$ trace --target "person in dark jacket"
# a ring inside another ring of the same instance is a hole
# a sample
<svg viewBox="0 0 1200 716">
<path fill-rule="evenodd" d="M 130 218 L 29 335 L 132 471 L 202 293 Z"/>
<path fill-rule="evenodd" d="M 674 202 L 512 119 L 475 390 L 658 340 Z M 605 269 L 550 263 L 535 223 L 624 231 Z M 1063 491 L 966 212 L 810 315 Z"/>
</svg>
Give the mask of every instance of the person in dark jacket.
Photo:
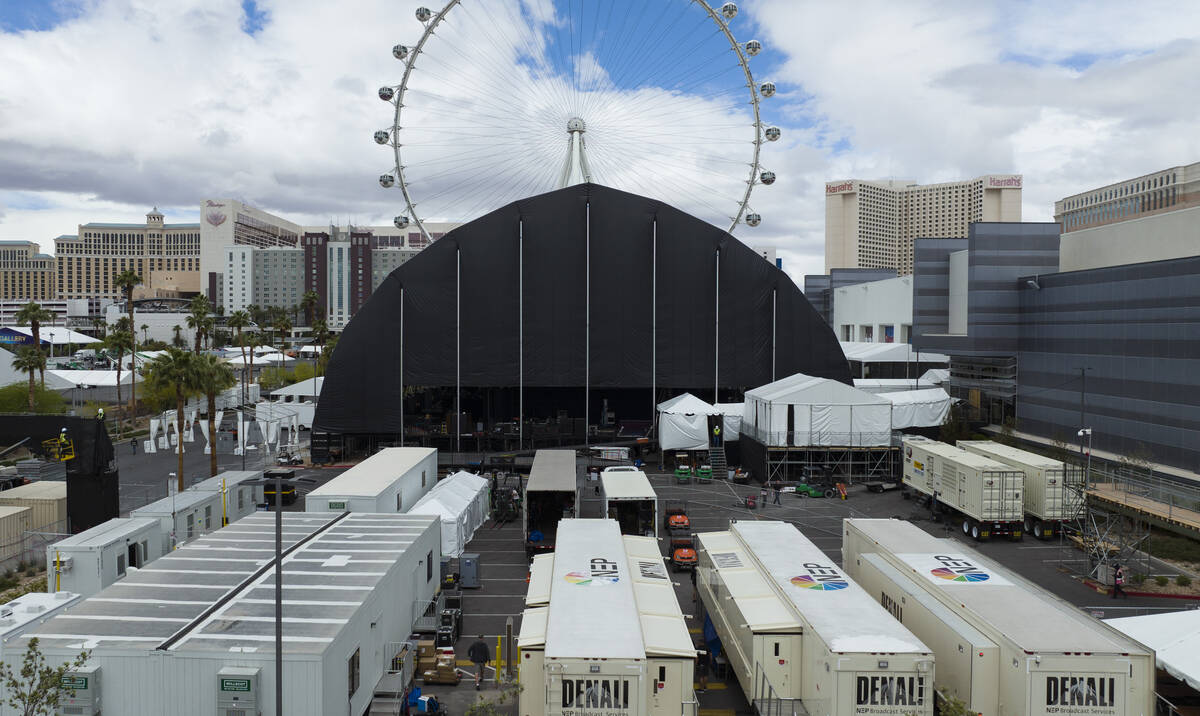
<svg viewBox="0 0 1200 716">
<path fill-rule="evenodd" d="M 475 681 L 475 689 L 480 690 L 485 664 L 490 661 L 490 652 L 483 635 L 479 635 L 477 640 L 468 648 L 468 656 L 470 660 L 476 668 Z"/>
<path fill-rule="evenodd" d="M 1112 598 L 1115 599 L 1120 596 L 1129 597 L 1124 591 L 1123 586 L 1125 579 L 1125 572 L 1123 567 L 1118 564 L 1114 564 L 1113 569 L 1113 583 Z"/>
</svg>

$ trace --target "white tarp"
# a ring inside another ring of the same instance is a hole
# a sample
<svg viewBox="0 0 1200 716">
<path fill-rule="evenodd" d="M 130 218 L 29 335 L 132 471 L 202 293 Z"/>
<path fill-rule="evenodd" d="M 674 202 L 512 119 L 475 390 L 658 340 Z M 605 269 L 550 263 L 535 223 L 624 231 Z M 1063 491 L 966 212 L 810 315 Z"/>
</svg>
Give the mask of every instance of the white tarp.
<svg viewBox="0 0 1200 716">
<path fill-rule="evenodd" d="M 768 446 L 890 446 L 892 403 L 886 399 L 830 379 L 796 374 L 763 386 L 747 391 L 741 431 Z"/>
<path fill-rule="evenodd" d="M 710 404 L 689 393 L 685 393 L 658 404 L 659 421 L 658 432 L 660 448 L 664 450 L 708 450 L 710 446 L 708 420 L 709 415 L 722 415 L 722 433 L 725 442 L 736 440 L 740 437 L 743 403 Z"/>
<path fill-rule="evenodd" d="M 461 471 L 440 481 L 409 510 L 408 514 L 434 515 L 440 518 L 442 537 L 442 555 L 456 558 L 460 556 L 477 529 L 485 523 L 489 516 L 489 481 L 471 473 Z"/>
<path fill-rule="evenodd" d="M 950 377 L 950 373 L 949 369 L 929 369 L 921 376 L 920 380 L 939 385 L 949 382 Z"/>
<path fill-rule="evenodd" d="M 935 383 L 922 380 L 910 379 L 856 379 L 854 381 L 854 387 L 878 395 L 882 395 L 886 393 L 928 389 L 938 387 Z"/>
<path fill-rule="evenodd" d="M 1105 620 L 1107 624 L 1154 650 L 1158 667 L 1195 689 L 1200 691 L 1200 645 L 1200 610 L 1189 610 L 1139 616 L 1109 619 Z"/>
<path fill-rule="evenodd" d="M 914 427 L 928 427 L 941 426 L 948 416 L 953 400 L 942 388 L 927 389 L 886 393 L 880 396 L 892 402 L 892 429 L 900 429 Z"/>
<path fill-rule="evenodd" d="M 920 351 L 914 351 L 910 344 L 898 343 L 851 342 L 839 342 L 847 361 L 854 361 L 870 363 L 890 362 L 911 363 L 917 362 L 926 363 L 932 363 L 936 362 L 949 363 L 949 357 L 944 354 Z"/>
</svg>

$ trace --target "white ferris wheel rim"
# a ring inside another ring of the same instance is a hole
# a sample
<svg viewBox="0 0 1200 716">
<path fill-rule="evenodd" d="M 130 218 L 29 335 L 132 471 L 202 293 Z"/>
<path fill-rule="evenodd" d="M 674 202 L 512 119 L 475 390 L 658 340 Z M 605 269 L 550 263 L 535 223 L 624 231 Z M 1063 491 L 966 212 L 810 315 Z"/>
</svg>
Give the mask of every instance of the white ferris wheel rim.
<svg viewBox="0 0 1200 716">
<path fill-rule="evenodd" d="M 416 60 L 424 51 L 425 46 L 451 10 L 461 4 L 463 0 L 448 0 L 439 12 L 429 11 L 429 19 L 421 21 L 424 29 L 417 43 L 408 50 L 408 55 L 404 60 L 404 70 L 400 84 L 391 86 L 395 94 L 391 101 L 395 106 L 388 144 L 393 148 L 395 184 L 401 191 L 407 213 L 406 218 L 414 224 L 427 242 L 433 239 L 417 209 L 419 202 L 414 199 L 411 184 L 402 155 L 403 144 L 400 139 L 402 113 L 405 107 L 405 96 L 409 89 L 409 81 L 416 67 Z M 765 133 L 760 112 L 761 97 L 743 45 L 738 42 L 721 16 L 721 11 L 712 7 L 707 0 L 685 0 L 701 7 L 727 41 L 745 78 L 753 120 L 752 152 L 749 163 L 749 172 L 742 195 L 735 203 L 735 210 L 726 231 L 731 234 L 741 222 L 757 227 L 760 217 L 753 213 L 749 206 L 754 187 L 760 182 L 761 165 L 760 156 Z M 752 222 L 744 221 L 748 216 Z"/>
</svg>

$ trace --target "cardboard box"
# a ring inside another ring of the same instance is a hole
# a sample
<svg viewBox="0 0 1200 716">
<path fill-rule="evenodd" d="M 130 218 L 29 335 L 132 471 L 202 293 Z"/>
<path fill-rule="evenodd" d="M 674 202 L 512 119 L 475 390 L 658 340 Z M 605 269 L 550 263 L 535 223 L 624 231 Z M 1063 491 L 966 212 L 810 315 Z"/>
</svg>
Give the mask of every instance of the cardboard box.
<svg viewBox="0 0 1200 716">
<path fill-rule="evenodd" d="M 436 652 L 435 641 L 433 640 L 421 640 L 417 642 L 418 646 L 418 656 L 421 658 L 434 657 Z"/>
</svg>

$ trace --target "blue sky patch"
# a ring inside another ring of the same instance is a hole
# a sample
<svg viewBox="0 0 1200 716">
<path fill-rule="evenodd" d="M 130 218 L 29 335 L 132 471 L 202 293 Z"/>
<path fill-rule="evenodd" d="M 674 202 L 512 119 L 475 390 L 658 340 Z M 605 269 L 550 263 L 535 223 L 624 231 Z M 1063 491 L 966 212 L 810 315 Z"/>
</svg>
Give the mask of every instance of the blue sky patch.
<svg viewBox="0 0 1200 716">
<path fill-rule="evenodd" d="M 257 5 L 256 0 L 242 0 L 242 7 L 245 16 L 242 23 L 242 30 L 249 35 L 254 36 L 260 32 L 268 20 L 268 15 L 266 11 L 260 9 Z"/>
<path fill-rule="evenodd" d="M 45 31 L 50 30 L 62 23 L 80 15 L 82 11 L 81 3 L 76 0 L 1 0 L 0 5 L 0 31 L 11 33 L 26 31 Z"/>
</svg>

